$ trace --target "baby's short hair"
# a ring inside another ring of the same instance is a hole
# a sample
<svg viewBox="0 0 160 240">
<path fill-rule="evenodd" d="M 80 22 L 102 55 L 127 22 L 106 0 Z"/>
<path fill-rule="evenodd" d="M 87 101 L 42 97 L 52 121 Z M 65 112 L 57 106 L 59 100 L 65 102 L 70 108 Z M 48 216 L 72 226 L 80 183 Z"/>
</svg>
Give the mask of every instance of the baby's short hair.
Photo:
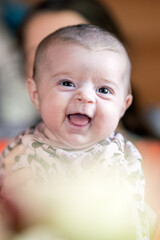
<svg viewBox="0 0 160 240">
<path fill-rule="evenodd" d="M 50 47 L 57 44 L 76 44 L 90 50 L 97 51 L 111 51 L 118 52 L 125 55 L 126 59 L 127 67 L 127 71 L 126 75 L 128 79 L 129 86 L 128 90 L 129 92 L 131 91 L 130 84 L 130 75 L 131 65 L 127 50 L 126 49 L 120 40 L 113 34 L 98 26 L 97 26 L 90 24 L 80 24 L 76 25 L 73 25 L 65 27 L 63 27 L 50 34 L 44 39 L 41 42 L 38 47 L 36 52 L 33 73 L 33 77 L 35 78 L 37 71 L 38 66 L 42 60 L 43 62 L 45 58 L 45 54 Z"/>
</svg>

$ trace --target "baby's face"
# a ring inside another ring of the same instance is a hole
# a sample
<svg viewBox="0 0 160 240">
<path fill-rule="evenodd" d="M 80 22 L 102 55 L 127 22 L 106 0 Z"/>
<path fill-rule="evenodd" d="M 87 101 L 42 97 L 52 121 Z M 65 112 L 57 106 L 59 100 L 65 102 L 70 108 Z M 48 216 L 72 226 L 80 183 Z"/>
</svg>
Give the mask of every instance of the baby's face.
<svg viewBox="0 0 160 240">
<path fill-rule="evenodd" d="M 38 69 L 37 81 L 38 97 L 35 104 L 39 110 L 46 127 L 45 130 L 45 134 L 54 142 L 60 144 L 60 146 L 78 149 L 87 147 L 108 137 L 116 128 L 121 117 L 131 102 L 131 95 L 127 95 L 127 85 L 125 77 L 126 69 L 126 61 L 123 54 L 111 51 L 95 51 L 89 50 L 77 45 L 67 45 L 57 44 L 48 50 L 48 54 L 47 58 L 42 65 Z"/>
</svg>

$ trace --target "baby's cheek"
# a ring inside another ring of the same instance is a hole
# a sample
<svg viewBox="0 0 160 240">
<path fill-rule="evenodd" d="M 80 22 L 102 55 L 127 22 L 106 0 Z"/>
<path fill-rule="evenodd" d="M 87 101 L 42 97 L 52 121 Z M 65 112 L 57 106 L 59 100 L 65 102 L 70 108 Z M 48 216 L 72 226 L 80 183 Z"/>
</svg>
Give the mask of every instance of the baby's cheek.
<svg viewBox="0 0 160 240">
<path fill-rule="evenodd" d="M 106 123 L 110 123 L 111 124 L 119 119 L 118 114 L 119 116 L 118 111 L 118 109 L 113 105 L 109 103 L 108 104 L 106 107 L 104 104 L 104 107 L 100 107 L 102 108 L 98 111 L 97 112 L 97 117 L 99 118 L 100 122 Z"/>
<path fill-rule="evenodd" d="M 65 107 L 64 109 L 63 105 L 62 101 L 61 101 L 57 99 L 47 99 L 46 102 L 45 100 L 41 106 L 41 115 L 44 122 L 49 124 L 56 127 L 63 121 L 65 113 Z"/>
<path fill-rule="evenodd" d="M 119 115 L 116 111 L 109 109 L 108 108 L 106 112 L 105 108 L 101 114 L 100 112 L 98 116 L 97 117 L 96 124 L 97 134 L 100 135 L 100 134 L 106 136 L 104 137 L 108 137 L 113 131 L 115 131 L 116 128 L 119 122 Z"/>
</svg>

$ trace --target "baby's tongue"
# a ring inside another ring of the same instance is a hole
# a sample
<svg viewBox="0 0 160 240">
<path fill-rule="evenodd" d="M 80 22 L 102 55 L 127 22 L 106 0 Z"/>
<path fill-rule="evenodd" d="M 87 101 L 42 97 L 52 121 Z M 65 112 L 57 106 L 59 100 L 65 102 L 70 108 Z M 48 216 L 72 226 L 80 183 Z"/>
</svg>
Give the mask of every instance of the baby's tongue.
<svg viewBox="0 0 160 240">
<path fill-rule="evenodd" d="M 83 126 L 89 123 L 89 119 L 90 120 L 88 116 L 81 114 L 72 114 L 70 115 L 69 116 L 70 121 L 71 121 L 74 125 Z"/>
</svg>

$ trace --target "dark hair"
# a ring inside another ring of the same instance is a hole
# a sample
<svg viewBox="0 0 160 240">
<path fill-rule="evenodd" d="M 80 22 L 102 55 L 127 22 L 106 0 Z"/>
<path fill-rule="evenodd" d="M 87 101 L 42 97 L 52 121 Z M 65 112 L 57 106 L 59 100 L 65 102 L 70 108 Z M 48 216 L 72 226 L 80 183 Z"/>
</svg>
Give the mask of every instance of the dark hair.
<svg viewBox="0 0 160 240">
<path fill-rule="evenodd" d="M 92 24 L 99 26 L 114 34 L 125 44 L 127 44 L 127 42 L 122 33 L 119 29 L 119 27 L 113 16 L 107 6 L 103 6 L 98 0 L 46 0 L 41 3 L 32 8 L 32 9 L 25 19 L 22 22 L 18 31 L 19 44 L 23 47 L 23 31 L 29 19 L 38 13 L 42 12 L 53 11 L 72 10 L 80 14 L 85 18 Z"/>
<path fill-rule="evenodd" d="M 36 8 L 35 9 L 36 11 L 57 10 L 71 10 L 75 11 L 79 13 L 83 16 L 92 24 L 102 27 L 108 31 L 115 34 L 123 43 L 125 41 L 124 38 L 117 25 L 117 23 L 113 17 L 108 7 L 103 5 L 97 0 L 48 0 L 43 2 Z"/>
</svg>

